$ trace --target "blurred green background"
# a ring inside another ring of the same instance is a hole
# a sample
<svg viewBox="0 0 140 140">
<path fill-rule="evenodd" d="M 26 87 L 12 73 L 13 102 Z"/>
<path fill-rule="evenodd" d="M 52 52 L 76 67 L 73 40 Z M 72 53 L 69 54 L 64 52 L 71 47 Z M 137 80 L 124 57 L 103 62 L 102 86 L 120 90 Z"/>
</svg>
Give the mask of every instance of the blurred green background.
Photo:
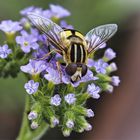
<svg viewBox="0 0 140 140">
<path fill-rule="evenodd" d="M 58 4 L 63 6 L 70 11 L 72 15 L 71 16 L 67 18 L 68 23 L 72 24 L 76 29 L 81 31 L 81 32 L 85 33 L 94 27 L 98 25 L 104 24 L 107 23 L 117 23 L 119 26 L 126 19 L 134 13 L 140 10 L 140 0 L 0 0 L 0 21 L 8 19 L 17 20 L 21 18 L 19 11 L 26 7 L 34 5 L 35 6 L 43 7 L 43 9 L 48 8 L 49 4 Z M 25 92 L 23 86 L 26 81 L 25 80 L 23 75 L 19 73 L 18 78 L 14 79 L 10 78 L 6 79 L 0 79 L 0 125 L 3 127 L 0 127 L 0 139 L 14 139 L 18 132 L 19 126 L 20 120 L 21 122 L 22 111 L 24 107 L 24 98 L 26 93 Z M 3 131 L 4 132 L 15 128 L 15 132 L 13 129 L 9 134 L 10 135 L 4 135 Z M 1 35 L 0 37 L 3 38 Z"/>
</svg>

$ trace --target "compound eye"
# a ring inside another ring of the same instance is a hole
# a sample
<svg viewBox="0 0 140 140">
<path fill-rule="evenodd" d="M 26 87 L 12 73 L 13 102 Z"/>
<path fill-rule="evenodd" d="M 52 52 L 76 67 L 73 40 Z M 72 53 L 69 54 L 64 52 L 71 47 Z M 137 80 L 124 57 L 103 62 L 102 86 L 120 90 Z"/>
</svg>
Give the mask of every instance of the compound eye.
<svg viewBox="0 0 140 140">
<path fill-rule="evenodd" d="M 70 64 L 69 63 L 65 69 L 66 73 L 70 76 L 74 75 L 77 69 L 77 65 L 73 63 Z"/>
<path fill-rule="evenodd" d="M 82 67 L 82 76 L 85 76 L 87 72 L 87 66 L 83 64 Z"/>
</svg>

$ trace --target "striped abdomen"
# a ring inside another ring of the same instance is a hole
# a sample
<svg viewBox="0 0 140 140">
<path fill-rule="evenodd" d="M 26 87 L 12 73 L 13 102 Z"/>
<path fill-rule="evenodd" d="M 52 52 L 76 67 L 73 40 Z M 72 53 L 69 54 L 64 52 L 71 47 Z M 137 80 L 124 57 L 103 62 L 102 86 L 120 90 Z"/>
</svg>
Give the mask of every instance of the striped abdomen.
<svg viewBox="0 0 140 140">
<path fill-rule="evenodd" d="M 87 55 L 84 45 L 80 43 L 72 43 L 70 47 L 69 48 L 70 61 L 73 63 L 86 63 L 86 57 Z"/>
</svg>

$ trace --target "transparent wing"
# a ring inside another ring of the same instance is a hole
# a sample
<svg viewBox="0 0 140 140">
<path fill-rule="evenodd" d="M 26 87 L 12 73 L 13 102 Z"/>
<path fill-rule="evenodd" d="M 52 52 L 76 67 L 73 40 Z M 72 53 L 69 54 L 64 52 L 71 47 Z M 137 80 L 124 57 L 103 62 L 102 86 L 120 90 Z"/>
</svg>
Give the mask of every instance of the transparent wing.
<svg viewBox="0 0 140 140">
<path fill-rule="evenodd" d="M 49 40 L 56 48 L 60 50 L 64 50 L 66 48 L 64 48 L 62 40 L 60 34 L 60 33 L 65 32 L 64 31 L 61 27 L 49 19 L 43 17 L 37 14 L 35 14 L 31 12 L 29 14 L 28 12 L 28 17 L 33 24 L 34 25 L 43 33 L 46 35 Z M 64 35 L 64 33 L 63 33 L 63 37 Z"/>
<path fill-rule="evenodd" d="M 86 34 L 85 38 L 88 43 L 88 52 L 91 53 L 101 47 L 104 46 L 106 41 L 107 41 L 116 33 L 117 29 L 117 25 L 115 24 L 105 24 L 107 25 L 102 25 L 95 28 L 94 28 Z"/>
</svg>

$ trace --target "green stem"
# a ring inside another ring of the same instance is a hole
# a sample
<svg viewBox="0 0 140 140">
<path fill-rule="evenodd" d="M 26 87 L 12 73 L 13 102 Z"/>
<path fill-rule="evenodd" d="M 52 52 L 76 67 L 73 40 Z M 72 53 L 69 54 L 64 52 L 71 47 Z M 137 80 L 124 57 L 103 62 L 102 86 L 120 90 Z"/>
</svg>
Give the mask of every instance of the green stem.
<svg viewBox="0 0 140 140">
<path fill-rule="evenodd" d="M 42 122 L 39 127 L 35 130 L 31 130 L 29 123 L 29 121 L 27 117 L 28 117 L 27 114 L 28 111 L 29 113 L 30 109 L 30 100 L 29 96 L 26 97 L 25 108 L 23 116 L 22 124 L 19 135 L 17 138 L 17 140 L 36 140 L 40 139 L 47 130 L 48 130 L 49 126 L 46 122 Z"/>
</svg>

